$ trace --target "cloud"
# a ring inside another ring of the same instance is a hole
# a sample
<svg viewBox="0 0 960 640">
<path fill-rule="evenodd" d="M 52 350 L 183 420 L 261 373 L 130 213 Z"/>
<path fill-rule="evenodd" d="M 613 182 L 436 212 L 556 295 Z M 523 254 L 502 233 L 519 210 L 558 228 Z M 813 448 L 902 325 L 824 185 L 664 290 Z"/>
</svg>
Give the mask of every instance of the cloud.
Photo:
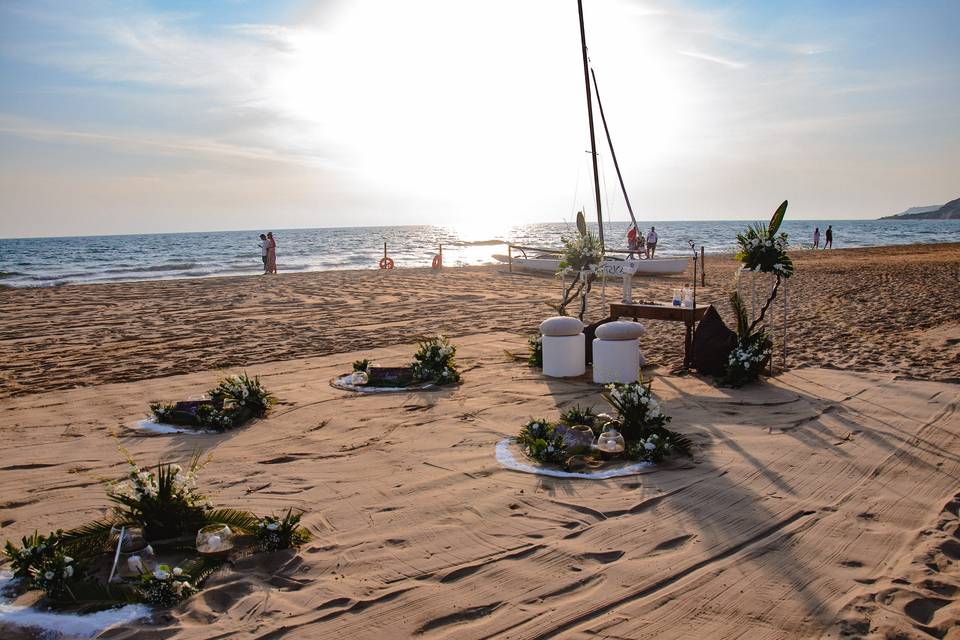
<svg viewBox="0 0 960 640">
<path fill-rule="evenodd" d="M 706 61 L 729 68 L 740 69 L 747 67 L 746 63 L 728 59 L 721 57 L 700 52 L 693 50 L 676 50 L 679 54 L 693 58 Z"/>
</svg>

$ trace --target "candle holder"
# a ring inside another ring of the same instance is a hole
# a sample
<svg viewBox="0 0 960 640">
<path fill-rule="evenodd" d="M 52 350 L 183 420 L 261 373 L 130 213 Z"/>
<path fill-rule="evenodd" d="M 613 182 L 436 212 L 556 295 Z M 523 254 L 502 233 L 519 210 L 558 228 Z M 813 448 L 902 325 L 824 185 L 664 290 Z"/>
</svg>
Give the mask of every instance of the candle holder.
<svg viewBox="0 0 960 640">
<path fill-rule="evenodd" d="M 199 554 L 209 556 L 217 556 L 229 553 L 235 547 L 235 535 L 227 525 L 217 523 L 203 527 L 198 531 L 196 541 L 196 547 Z"/>
<path fill-rule="evenodd" d="M 137 527 L 117 529 L 114 540 L 118 548 L 116 556 L 116 565 L 114 575 L 121 579 L 136 579 L 145 573 L 150 573 L 157 567 L 157 559 L 152 546 L 146 543 L 141 529 Z"/>
<path fill-rule="evenodd" d="M 580 424 L 581 425 L 574 425 L 566 429 L 562 434 L 565 445 L 568 451 L 573 451 L 591 448 L 594 440 L 593 432 L 589 426 Z"/>
<path fill-rule="evenodd" d="M 605 454 L 616 455 L 624 452 L 625 448 L 625 440 L 622 434 L 615 428 L 614 423 L 608 423 L 604 428 L 603 432 L 597 437 L 596 449 Z"/>
</svg>

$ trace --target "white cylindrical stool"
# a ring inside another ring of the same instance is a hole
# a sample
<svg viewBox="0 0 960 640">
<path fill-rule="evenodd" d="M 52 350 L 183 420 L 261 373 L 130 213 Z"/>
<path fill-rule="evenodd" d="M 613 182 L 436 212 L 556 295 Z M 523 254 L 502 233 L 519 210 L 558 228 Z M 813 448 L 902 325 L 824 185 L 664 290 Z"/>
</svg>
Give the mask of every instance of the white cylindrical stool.
<svg viewBox="0 0 960 640">
<path fill-rule="evenodd" d="M 571 377 L 583 375 L 585 371 L 585 337 L 583 333 L 571 336 L 543 336 L 542 340 L 543 358 L 543 374 L 552 377 Z"/>
<path fill-rule="evenodd" d="M 596 331 L 596 338 L 593 342 L 593 381 L 598 384 L 638 382 L 639 377 L 639 368 L 645 363 L 639 348 L 639 336 L 645 332 L 645 328 L 640 323 L 617 321 L 600 325 Z"/>
<path fill-rule="evenodd" d="M 641 365 L 641 358 L 638 339 L 613 341 L 594 339 L 593 344 L 593 381 L 598 384 L 638 382 L 639 377 L 639 369 Z"/>
<path fill-rule="evenodd" d="M 582 332 L 583 324 L 578 318 L 559 316 L 550 318 L 541 323 L 540 330 L 542 338 L 543 372 L 546 376 L 557 377 L 570 377 L 583 375 L 585 371 L 585 337 Z"/>
</svg>

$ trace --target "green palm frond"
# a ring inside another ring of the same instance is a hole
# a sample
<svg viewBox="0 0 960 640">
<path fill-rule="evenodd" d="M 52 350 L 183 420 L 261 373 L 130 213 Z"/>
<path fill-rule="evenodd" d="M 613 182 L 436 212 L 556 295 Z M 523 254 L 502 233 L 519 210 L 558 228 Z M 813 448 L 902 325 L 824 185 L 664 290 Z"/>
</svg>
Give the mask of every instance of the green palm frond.
<svg viewBox="0 0 960 640">
<path fill-rule="evenodd" d="M 730 294 L 730 302 L 737 320 L 737 332 L 738 336 L 741 341 L 747 338 L 747 334 L 749 326 L 749 317 L 745 306 L 738 292 L 735 291 Z"/>
<path fill-rule="evenodd" d="M 67 610 L 79 613 L 85 614 L 113 608 L 121 605 L 137 603 L 141 601 L 132 587 L 120 584 L 109 585 L 87 580 L 82 580 L 69 583 L 69 595 L 63 599 L 51 602 L 53 608 L 62 611 Z"/>
<path fill-rule="evenodd" d="M 218 523 L 227 525 L 233 530 L 240 533 L 251 534 L 257 530 L 258 518 L 253 514 L 247 511 L 225 508 L 209 511 L 204 513 L 203 518 L 203 524 L 205 525 Z"/>
<path fill-rule="evenodd" d="M 80 558 L 91 557 L 106 551 L 110 544 L 111 531 L 116 527 L 127 526 L 139 526 L 135 521 L 121 517 L 110 517 L 105 519 L 88 523 L 63 533 L 61 542 L 71 555 Z"/>
<path fill-rule="evenodd" d="M 194 586 L 199 587 L 214 573 L 226 564 L 226 559 L 221 557 L 203 556 L 181 567 L 190 577 Z"/>
</svg>

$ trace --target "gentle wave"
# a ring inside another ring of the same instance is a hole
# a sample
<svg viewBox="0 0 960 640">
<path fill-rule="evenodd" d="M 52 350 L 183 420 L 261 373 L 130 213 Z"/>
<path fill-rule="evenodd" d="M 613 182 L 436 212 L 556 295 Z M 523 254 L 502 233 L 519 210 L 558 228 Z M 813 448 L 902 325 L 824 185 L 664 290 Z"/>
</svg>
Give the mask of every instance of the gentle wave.
<svg viewBox="0 0 960 640">
<path fill-rule="evenodd" d="M 0 280 L 4 288 L 50 286 L 65 284 L 255 275 L 263 272 L 257 231 L 0 240 Z M 377 268 L 386 241 L 388 253 L 398 268 L 430 266 L 439 244 L 443 246 L 444 265 L 473 265 L 494 263 L 493 254 L 507 254 L 506 242 L 529 246 L 559 247 L 561 237 L 577 233 L 573 223 L 538 223 L 491 230 L 475 237 L 461 235 L 454 229 L 436 226 L 275 230 L 278 240 L 278 267 L 281 272 Z M 794 249 L 807 248 L 815 226 L 824 231 L 829 223 L 834 226 L 836 247 L 857 247 L 925 242 L 960 242 L 960 221 L 786 221 L 781 228 L 789 233 Z M 686 256 L 691 252 L 687 243 L 691 238 L 712 254 L 732 251 L 737 233 L 749 223 L 742 221 L 654 222 L 660 236 L 657 257 Z M 627 222 L 605 223 L 607 247 L 613 249 L 624 249 Z"/>
</svg>

